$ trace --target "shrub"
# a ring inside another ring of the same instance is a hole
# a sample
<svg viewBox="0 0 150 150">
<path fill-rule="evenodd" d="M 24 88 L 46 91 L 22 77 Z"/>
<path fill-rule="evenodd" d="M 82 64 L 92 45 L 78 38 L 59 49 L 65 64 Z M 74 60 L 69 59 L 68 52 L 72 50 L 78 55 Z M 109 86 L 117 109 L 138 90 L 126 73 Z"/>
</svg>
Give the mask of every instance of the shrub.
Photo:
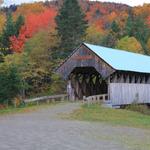
<svg viewBox="0 0 150 150">
<path fill-rule="evenodd" d="M 62 94 L 66 92 L 66 82 L 62 80 L 60 76 L 57 74 L 53 74 L 51 78 L 52 79 L 52 83 L 51 83 L 49 91 L 51 91 L 51 94 Z"/>
<path fill-rule="evenodd" d="M 131 103 L 133 104 L 127 106 L 126 109 L 129 110 L 139 112 L 146 115 L 150 115 L 150 110 L 148 106 L 147 105 L 143 105 L 135 103 Z"/>
<path fill-rule="evenodd" d="M 22 89 L 22 83 L 21 78 L 17 69 L 17 67 L 12 65 L 13 66 L 9 66 L 2 64 L 0 66 L 0 103 L 2 104 L 11 103 L 12 100 L 19 94 L 21 89 Z"/>
</svg>

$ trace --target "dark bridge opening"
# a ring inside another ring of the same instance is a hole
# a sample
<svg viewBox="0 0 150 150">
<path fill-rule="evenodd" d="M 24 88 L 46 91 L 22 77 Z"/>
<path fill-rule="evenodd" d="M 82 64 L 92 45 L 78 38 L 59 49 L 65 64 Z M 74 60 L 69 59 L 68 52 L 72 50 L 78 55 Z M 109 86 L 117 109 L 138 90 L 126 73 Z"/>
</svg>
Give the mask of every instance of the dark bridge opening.
<svg viewBox="0 0 150 150">
<path fill-rule="evenodd" d="M 68 87 L 72 88 L 71 89 L 70 91 L 67 91 L 76 98 L 78 99 L 82 99 L 84 95 L 85 96 L 90 96 L 94 95 L 107 94 L 108 90 L 108 86 L 106 82 L 102 77 L 96 70 L 94 67 L 76 67 L 71 73 L 69 76 L 69 80 Z"/>
</svg>

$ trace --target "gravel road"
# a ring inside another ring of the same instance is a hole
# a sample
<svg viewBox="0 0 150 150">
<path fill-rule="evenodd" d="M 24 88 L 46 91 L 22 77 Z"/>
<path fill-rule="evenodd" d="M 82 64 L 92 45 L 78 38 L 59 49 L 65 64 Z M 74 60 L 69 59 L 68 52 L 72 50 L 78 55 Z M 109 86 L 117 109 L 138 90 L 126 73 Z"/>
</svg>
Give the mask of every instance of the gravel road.
<svg viewBox="0 0 150 150">
<path fill-rule="evenodd" d="M 125 127 L 113 126 L 102 123 L 89 122 L 70 120 L 61 119 L 60 116 L 61 113 L 69 113 L 76 109 L 80 107 L 80 103 L 66 103 L 64 104 L 59 104 L 55 106 L 51 106 L 34 112 L 4 116 L 0 117 L 0 150 L 150 150 L 150 130 L 140 129 Z"/>
</svg>

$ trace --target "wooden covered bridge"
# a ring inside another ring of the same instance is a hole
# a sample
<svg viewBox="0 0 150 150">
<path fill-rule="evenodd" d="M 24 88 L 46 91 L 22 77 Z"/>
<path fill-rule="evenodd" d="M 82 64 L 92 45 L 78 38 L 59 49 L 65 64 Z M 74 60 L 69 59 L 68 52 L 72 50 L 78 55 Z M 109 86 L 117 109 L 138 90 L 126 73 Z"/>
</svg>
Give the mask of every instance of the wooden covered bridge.
<svg viewBox="0 0 150 150">
<path fill-rule="evenodd" d="M 114 106 L 119 105 L 124 105 L 131 104 L 135 99 L 138 103 L 142 103 L 150 104 L 150 57 L 143 55 L 109 48 L 83 43 L 60 65 L 57 71 L 62 77 L 68 81 L 67 91 L 69 95 L 70 99 L 74 100 L 75 99 L 83 99 L 83 96 L 89 97 L 87 96 L 106 94 L 108 98 Z"/>
</svg>

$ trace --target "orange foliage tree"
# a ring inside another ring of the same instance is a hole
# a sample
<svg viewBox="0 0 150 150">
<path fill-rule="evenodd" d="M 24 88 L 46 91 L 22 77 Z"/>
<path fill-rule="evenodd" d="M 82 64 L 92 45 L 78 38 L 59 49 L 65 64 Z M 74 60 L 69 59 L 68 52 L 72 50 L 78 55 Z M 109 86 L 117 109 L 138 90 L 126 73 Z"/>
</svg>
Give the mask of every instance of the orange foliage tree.
<svg viewBox="0 0 150 150">
<path fill-rule="evenodd" d="M 22 52 L 23 47 L 25 42 L 27 38 L 31 38 L 32 37 L 34 33 L 38 32 L 41 28 L 45 28 L 49 26 L 51 26 L 51 28 L 54 28 L 55 27 L 55 23 L 54 19 L 57 13 L 56 9 L 52 8 L 51 9 L 47 9 L 41 13 L 37 14 L 31 13 L 33 14 L 28 15 L 26 18 L 25 24 L 21 29 L 18 37 L 14 36 L 10 37 L 11 47 L 11 49 L 15 52 L 20 52 L 18 53 Z"/>
</svg>

